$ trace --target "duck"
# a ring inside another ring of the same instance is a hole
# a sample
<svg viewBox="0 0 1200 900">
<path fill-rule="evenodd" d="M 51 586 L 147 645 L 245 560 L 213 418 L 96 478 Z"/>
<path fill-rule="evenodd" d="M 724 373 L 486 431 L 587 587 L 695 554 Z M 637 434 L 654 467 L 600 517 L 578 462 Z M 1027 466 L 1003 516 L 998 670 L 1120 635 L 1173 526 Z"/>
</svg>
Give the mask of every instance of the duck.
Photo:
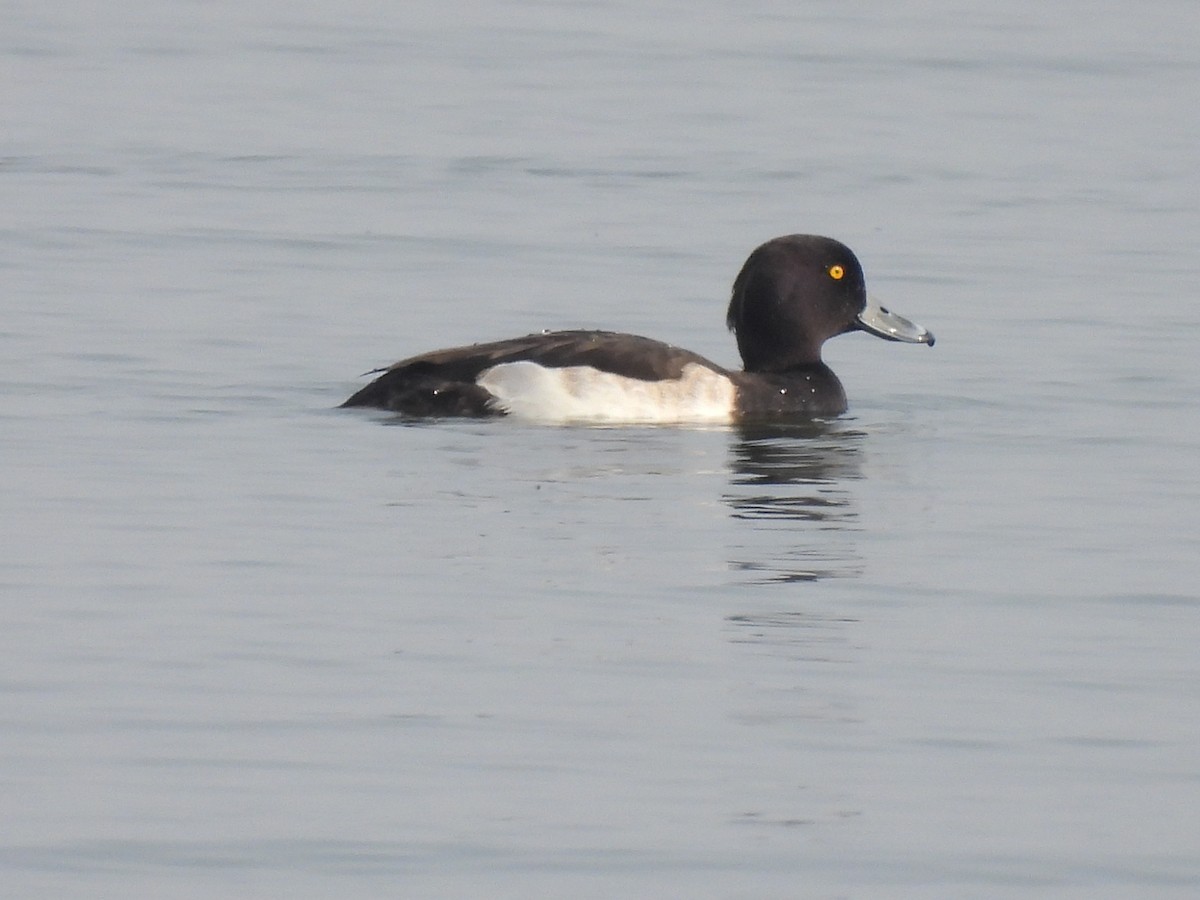
<svg viewBox="0 0 1200 900">
<path fill-rule="evenodd" d="M 826 236 L 793 234 L 771 239 L 752 250 L 733 283 L 726 324 L 734 334 L 743 365 L 741 371 L 726 368 L 692 351 L 640 335 L 600 330 L 560 330 L 427 352 L 366 373 L 379 376 L 348 398 L 341 406 L 383 409 L 407 417 L 511 417 L 547 423 L 644 424 L 753 424 L 836 417 L 847 411 L 847 395 L 837 376 L 822 360 L 821 351 L 826 339 L 859 330 L 889 341 L 935 345 L 933 333 L 887 309 L 868 296 L 862 265 L 847 245 Z"/>
</svg>

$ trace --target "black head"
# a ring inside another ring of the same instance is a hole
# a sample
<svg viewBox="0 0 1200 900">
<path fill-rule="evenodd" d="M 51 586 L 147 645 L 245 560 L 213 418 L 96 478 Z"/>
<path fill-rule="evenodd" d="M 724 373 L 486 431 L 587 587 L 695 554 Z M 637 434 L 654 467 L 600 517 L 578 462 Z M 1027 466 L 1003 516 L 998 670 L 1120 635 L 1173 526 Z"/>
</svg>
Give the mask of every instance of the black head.
<svg viewBox="0 0 1200 900">
<path fill-rule="evenodd" d="M 781 371 L 819 363 L 822 343 L 830 337 L 861 327 L 858 317 L 868 304 L 862 267 L 850 248 L 833 239 L 808 235 L 790 235 L 769 240 L 752 252 L 735 280 L 727 318 L 728 327 L 734 331 L 746 371 Z"/>
</svg>

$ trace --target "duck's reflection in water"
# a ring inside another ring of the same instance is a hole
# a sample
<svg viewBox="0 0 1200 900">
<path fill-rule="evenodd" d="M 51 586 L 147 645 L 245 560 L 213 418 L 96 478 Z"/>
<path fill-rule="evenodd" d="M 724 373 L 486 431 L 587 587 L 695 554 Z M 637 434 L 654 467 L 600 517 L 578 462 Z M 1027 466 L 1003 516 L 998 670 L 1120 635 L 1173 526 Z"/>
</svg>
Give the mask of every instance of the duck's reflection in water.
<svg viewBox="0 0 1200 900">
<path fill-rule="evenodd" d="M 864 434 L 841 421 L 776 428 L 743 429 L 731 447 L 729 488 L 724 497 L 738 526 L 727 559 L 742 588 L 731 598 L 736 605 L 726 617 L 732 642 L 766 647 L 789 658 L 814 663 L 844 662 L 850 657 L 848 628 L 856 619 L 843 608 L 814 600 L 810 591 L 756 591 L 747 585 L 783 585 L 859 576 L 863 565 L 858 548 L 858 515 L 852 484 L 861 478 Z M 742 715 L 754 720 L 826 715 L 826 699 L 809 698 L 818 708 L 810 709 L 788 690 L 783 695 L 748 698 Z"/>
<path fill-rule="evenodd" d="M 723 497 L 735 518 L 748 524 L 730 550 L 730 568 L 745 574 L 749 581 L 760 583 L 804 582 L 859 574 L 860 560 L 854 543 L 858 516 L 849 483 L 861 477 L 861 447 L 864 435 L 838 422 L 815 422 L 790 426 L 743 428 L 731 448 L 729 489 Z"/>
</svg>

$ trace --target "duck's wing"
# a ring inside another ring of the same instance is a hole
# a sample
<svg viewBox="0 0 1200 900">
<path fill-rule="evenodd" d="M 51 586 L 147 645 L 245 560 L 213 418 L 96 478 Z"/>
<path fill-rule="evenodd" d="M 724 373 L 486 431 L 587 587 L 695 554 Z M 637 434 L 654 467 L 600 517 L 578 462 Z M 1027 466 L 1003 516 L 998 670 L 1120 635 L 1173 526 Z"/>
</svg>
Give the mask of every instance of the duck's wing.
<svg viewBox="0 0 1200 900">
<path fill-rule="evenodd" d="M 585 367 L 646 381 L 678 379 L 689 362 L 721 372 L 725 370 L 697 354 L 642 336 L 610 332 L 581 330 L 538 333 L 512 339 L 439 350 L 404 359 L 387 368 L 375 380 L 348 399 L 343 407 L 368 406 L 414 415 L 457 415 L 480 416 L 501 414 L 492 403 L 493 397 L 477 383 L 480 374 L 497 365 L 527 360 L 548 368 Z"/>
</svg>

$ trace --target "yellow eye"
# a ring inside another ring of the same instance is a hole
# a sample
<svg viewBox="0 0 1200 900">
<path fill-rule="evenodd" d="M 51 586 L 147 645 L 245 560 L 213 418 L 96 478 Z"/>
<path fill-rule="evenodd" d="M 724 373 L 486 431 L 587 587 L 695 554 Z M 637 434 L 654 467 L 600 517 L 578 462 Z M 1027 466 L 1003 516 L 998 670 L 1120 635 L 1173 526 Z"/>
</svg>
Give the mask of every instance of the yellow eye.
<svg viewBox="0 0 1200 900">
<path fill-rule="evenodd" d="M 842 279 L 845 273 L 844 268 L 840 265 L 833 265 L 828 270 L 830 277 L 836 280 Z"/>
</svg>

